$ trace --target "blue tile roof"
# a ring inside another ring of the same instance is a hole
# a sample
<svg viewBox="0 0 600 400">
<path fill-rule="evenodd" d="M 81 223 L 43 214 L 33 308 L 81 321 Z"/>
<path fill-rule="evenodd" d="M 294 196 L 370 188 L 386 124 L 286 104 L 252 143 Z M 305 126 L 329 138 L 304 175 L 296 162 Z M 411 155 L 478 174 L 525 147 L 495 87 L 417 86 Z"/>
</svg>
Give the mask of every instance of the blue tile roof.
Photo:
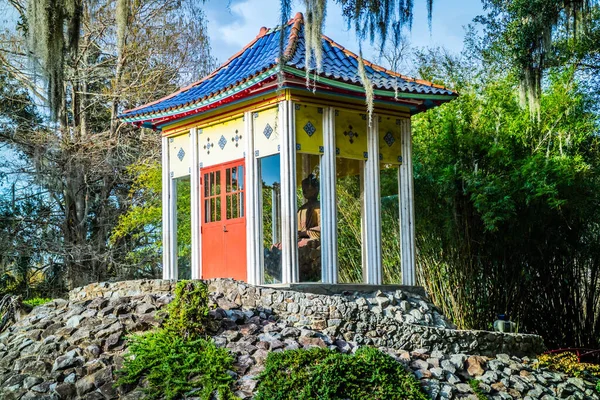
<svg viewBox="0 0 600 400">
<path fill-rule="evenodd" d="M 262 80 L 279 72 L 278 58 L 280 54 L 280 34 L 285 33 L 285 70 L 300 75 L 305 74 L 305 44 L 301 13 L 294 20 L 283 29 L 276 28 L 271 30 L 261 29 L 261 33 L 248 45 L 214 72 L 205 78 L 164 98 L 123 113 L 120 117 L 128 122 L 141 121 L 174 114 L 188 110 L 218 97 L 226 97 L 234 90 L 262 74 Z M 401 99 L 403 93 L 408 93 L 424 99 L 432 97 L 449 100 L 457 94 L 453 91 L 430 83 L 405 77 L 365 61 L 365 70 L 375 89 L 397 93 Z M 322 66 L 319 76 L 362 87 L 358 72 L 358 57 L 323 35 L 323 55 Z"/>
</svg>

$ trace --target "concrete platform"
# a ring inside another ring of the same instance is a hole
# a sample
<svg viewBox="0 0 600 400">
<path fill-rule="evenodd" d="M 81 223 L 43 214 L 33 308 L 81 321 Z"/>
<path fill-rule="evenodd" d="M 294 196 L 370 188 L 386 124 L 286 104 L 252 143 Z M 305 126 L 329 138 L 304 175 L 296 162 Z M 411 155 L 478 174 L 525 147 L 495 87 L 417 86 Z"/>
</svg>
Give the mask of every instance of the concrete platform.
<svg viewBox="0 0 600 400">
<path fill-rule="evenodd" d="M 348 294 L 356 292 L 363 293 L 371 293 L 379 290 L 383 292 L 400 290 L 406 293 L 417 295 L 423 297 L 427 297 L 426 291 L 423 287 L 419 286 L 393 285 L 381 285 L 359 284 L 326 284 L 315 282 L 317 283 L 303 283 L 283 284 L 261 285 L 261 287 L 266 287 L 283 290 L 289 290 L 301 292 L 325 295 L 344 294 Z"/>
</svg>

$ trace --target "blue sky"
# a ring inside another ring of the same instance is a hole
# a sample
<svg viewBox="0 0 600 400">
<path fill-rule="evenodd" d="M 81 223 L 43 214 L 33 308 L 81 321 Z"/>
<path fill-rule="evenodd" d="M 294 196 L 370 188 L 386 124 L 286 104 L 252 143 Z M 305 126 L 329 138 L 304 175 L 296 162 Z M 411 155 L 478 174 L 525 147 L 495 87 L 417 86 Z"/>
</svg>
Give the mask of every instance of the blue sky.
<svg viewBox="0 0 600 400">
<path fill-rule="evenodd" d="M 271 27 L 278 25 L 280 0 L 210 0 L 205 3 L 205 10 L 208 20 L 208 32 L 211 42 L 213 54 L 221 64 L 238 51 L 255 37 L 262 26 Z M 407 34 L 412 47 L 442 46 L 453 52 L 462 51 L 465 28 L 477 15 L 483 14 L 481 0 L 434 0 L 431 33 L 428 27 L 426 5 L 426 0 L 416 0 L 414 6 L 413 30 Z M 334 1 L 329 1 L 324 33 L 331 38 L 350 50 L 358 52 L 358 45 L 353 31 L 348 31 L 339 7 Z M 377 51 L 366 43 L 363 48 L 365 58 L 377 62 Z M 304 11 L 304 1 L 294 0 L 292 16 L 298 11 Z"/>
</svg>

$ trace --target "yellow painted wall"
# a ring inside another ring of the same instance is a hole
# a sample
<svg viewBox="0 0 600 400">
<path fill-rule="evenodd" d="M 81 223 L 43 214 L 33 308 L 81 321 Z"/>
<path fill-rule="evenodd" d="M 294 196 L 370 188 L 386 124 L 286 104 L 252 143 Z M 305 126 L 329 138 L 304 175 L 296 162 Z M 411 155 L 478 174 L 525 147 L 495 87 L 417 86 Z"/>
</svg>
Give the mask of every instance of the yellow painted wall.
<svg viewBox="0 0 600 400">
<path fill-rule="evenodd" d="M 336 110 L 335 125 L 336 146 L 337 157 L 359 160 L 363 160 L 367 158 L 367 115 L 348 111 Z"/>
<path fill-rule="evenodd" d="M 279 153 L 280 138 L 278 126 L 278 108 L 271 108 L 261 111 L 252 113 L 253 120 L 254 134 L 255 157 L 263 157 L 274 154 Z"/>
<path fill-rule="evenodd" d="M 311 105 L 300 103 L 295 103 L 296 143 L 297 151 L 302 153 L 313 154 L 319 154 L 323 153 L 323 108 Z"/>
<path fill-rule="evenodd" d="M 199 163 L 201 168 L 207 167 L 243 158 L 245 153 L 245 137 L 244 122 L 242 116 L 237 117 L 237 118 L 211 125 L 198 130 Z"/>
<path fill-rule="evenodd" d="M 402 119 L 394 116 L 381 115 L 379 123 L 379 143 L 380 159 L 382 163 L 389 164 L 401 164 L 402 160 L 401 147 L 402 149 L 401 140 L 401 125 Z"/>
<path fill-rule="evenodd" d="M 189 175 L 190 173 L 190 169 L 192 156 L 192 152 L 190 146 L 190 133 L 186 133 L 175 137 L 169 138 L 169 152 L 170 174 L 172 178 L 176 178 Z"/>
</svg>

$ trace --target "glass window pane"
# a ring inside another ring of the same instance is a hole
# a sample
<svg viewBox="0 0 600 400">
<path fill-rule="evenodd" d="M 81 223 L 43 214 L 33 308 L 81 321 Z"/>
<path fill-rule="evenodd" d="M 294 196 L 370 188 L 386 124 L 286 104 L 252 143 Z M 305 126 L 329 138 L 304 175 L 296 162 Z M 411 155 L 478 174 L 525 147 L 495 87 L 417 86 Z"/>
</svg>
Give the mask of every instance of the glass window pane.
<svg viewBox="0 0 600 400">
<path fill-rule="evenodd" d="M 231 167 L 231 191 L 234 192 L 238 190 L 237 175 L 237 167 L 233 167 L 232 169 Z"/>
<path fill-rule="evenodd" d="M 320 172 L 319 168 L 320 156 L 307 154 L 297 153 L 297 159 L 296 172 L 298 185 L 297 190 L 297 199 L 298 209 L 297 213 L 298 233 L 298 244 L 299 278 L 301 282 L 317 282 L 321 280 L 321 220 L 320 197 Z"/>
<path fill-rule="evenodd" d="M 364 165 L 362 161 L 340 158 L 336 158 L 336 168 L 337 178 L 336 183 L 338 230 L 338 241 L 339 283 L 363 283 L 362 256 L 362 204 L 361 171 Z"/>
<path fill-rule="evenodd" d="M 281 179 L 280 172 L 280 158 L 279 154 L 269 156 L 259 159 L 259 169 L 262 195 L 261 220 L 262 229 L 264 262 L 263 267 L 263 281 L 267 284 L 281 282 L 282 277 L 281 262 L 281 222 L 280 205 L 281 207 L 280 188 Z"/>
<path fill-rule="evenodd" d="M 244 202 L 245 197 L 244 192 L 240 192 L 239 201 L 240 218 L 245 216 L 245 200 Z"/>
<path fill-rule="evenodd" d="M 383 164 L 381 167 L 380 177 L 381 197 L 382 242 L 383 284 L 401 284 L 402 276 L 401 268 L 400 247 L 399 205 L 398 192 L 398 167 L 395 165 L 387 165 Z"/>
<path fill-rule="evenodd" d="M 239 166 L 238 169 L 238 173 L 237 178 L 238 176 L 237 183 L 240 191 L 244 189 L 244 182 L 245 178 L 244 173 L 244 166 Z"/>
<path fill-rule="evenodd" d="M 221 194 L 221 171 L 216 171 L 215 174 L 215 193 L 213 194 L 217 195 Z"/>
<path fill-rule="evenodd" d="M 204 215 L 204 219 L 205 223 L 211 222 L 211 200 L 209 199 L 205 199 L 204 202 L 204 208 L 205 206 Z"/>
<path fill-rule="evenodd" d="M 226 171 L 226 192 L 229 193 L 232 191 L 233 191 L 232 183 L 231 168 L 227 168 Z"/>
<path fill-rule="evenodd" d="M 204 186 L 204 196 L 207 197 L 208 197 L 210 192 L 209 191 L 210 183 L 209 174 L 204 174 L 203 182 Z"/>
<path fill-rule="evenodd" d="M 175 179 L 176 189 L 176 199 L 177 239 L 177 261 L 178 279 L 190 279 L 191 275 L 191 181 L 189 176 Z"/>
<path fill-rule="evenodd" d="M 226 208 L 227 212 L 226 217 L 227 219 L 231 219 L 235 217 L 232 216 L 232 206 L 231 208 L 232 197 L 231 195 L 227 195 L 226 198 Z"/>
</svg>

